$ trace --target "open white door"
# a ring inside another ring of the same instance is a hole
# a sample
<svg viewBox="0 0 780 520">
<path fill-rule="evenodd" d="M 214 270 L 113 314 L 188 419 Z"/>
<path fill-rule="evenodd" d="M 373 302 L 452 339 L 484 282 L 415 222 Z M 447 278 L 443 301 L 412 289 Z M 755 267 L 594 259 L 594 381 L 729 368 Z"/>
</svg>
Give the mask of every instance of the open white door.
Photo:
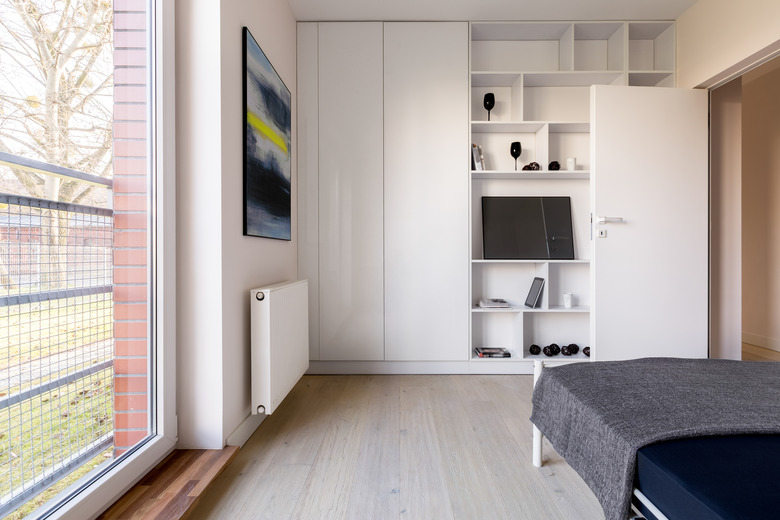
<svg viewBox="0 0 780 520">
<path fill-rule="evenodd" d="M 655 356 L 704 358 L 708 353 L 708 99 L 706 90 L 609 86 L 593 86 L 591 93 L 591 205 L 593 209 L 592 306 L 592 336 L 594 360 L 611 360 Z"/>
</svg>

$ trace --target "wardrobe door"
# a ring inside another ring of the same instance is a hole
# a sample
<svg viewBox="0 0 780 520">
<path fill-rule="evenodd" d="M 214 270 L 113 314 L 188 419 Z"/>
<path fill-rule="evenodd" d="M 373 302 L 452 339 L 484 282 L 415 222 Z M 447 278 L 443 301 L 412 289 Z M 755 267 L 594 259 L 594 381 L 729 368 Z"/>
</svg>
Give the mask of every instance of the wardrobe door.
<svg viewBox="0 0 780 520">
<path fill-rule="evenodd" d="M 393 22 L 385 24 L 384 46 L 384 103 L 385 155 L 384 159 L 385 259 L 385 347 L 387 360 L 468 360 L 468 228 L 469 139 L 468 134 L 468 25 L 464 22 Z"/>
<path fill-rule="evenodd" d="M 320 360 L 382 360 L 384 356 L 383 281 L 383 112 L 382 23 L 319 23 L 319 115 L 318 119 L 319 153 L 319 324 Z"/>
<path fill-rule="evenodd" d="M 594 212 L 593 287 L 592 326 L 595 360 L 611 360 L 655 356 L 705 358 L 708 354 L 708 101 L 707 91 L 669 88 L 592 86 L 591 113 L 592 208 Z"/>
</svg>

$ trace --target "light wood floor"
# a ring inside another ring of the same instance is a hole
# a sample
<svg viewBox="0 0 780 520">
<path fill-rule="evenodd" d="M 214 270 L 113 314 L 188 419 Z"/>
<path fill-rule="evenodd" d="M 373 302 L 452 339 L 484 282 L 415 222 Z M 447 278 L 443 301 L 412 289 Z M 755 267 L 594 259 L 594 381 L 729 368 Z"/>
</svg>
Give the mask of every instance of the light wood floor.
<svg viewBox="0 0 780 520">
<path fill-rule="evenodd" d="M 532 389 L 532 376 L 305 376 L 272 416 L 267 418 L 226 469 L 201 498 L 189 519 L 353 519 L 368 520 L 391 519 L 535 519 L 604 519 L 601 507 L 585 484 L 547 444 L 543 468 L 531 466 L 530 398 Z"/>
<path fill-rule="evenodd" d="M 746 343 L 742 343 L 742 359 L 745 361 L 780 361 L 780 352 L 773 350 L 764 348 Z"/>
</svg>

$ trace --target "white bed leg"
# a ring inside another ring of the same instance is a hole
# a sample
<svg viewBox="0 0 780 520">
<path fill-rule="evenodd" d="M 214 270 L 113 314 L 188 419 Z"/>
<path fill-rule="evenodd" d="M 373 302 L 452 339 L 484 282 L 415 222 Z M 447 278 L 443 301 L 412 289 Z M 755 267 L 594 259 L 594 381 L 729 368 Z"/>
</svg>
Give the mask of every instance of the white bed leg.
<svg viewBox="0 0 780 520">
<path fill-rule="evenodd" d="M 532 462 L 535 467 L 542 467 L 542 452 L 543 436 L 540 430 L 535 426 L 533 426 L 532 455 Z M 534 377 L 533 381 L 535 385 L 544 367 L 544 362 L 540 360 L 534 360 Z"/>
<path fill-rule="evenodd" d="M 542 445 L 543 437 L 539 429 L 535 426 L 533 426 L 533 445 L 532 462 L 535 467 L 542 467 Z"/>
</svg>

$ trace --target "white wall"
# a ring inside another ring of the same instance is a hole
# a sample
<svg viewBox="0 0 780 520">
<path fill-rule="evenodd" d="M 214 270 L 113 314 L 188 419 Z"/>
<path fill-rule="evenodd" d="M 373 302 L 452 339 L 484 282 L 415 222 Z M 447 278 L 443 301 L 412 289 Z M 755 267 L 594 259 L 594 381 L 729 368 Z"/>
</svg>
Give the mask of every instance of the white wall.
<svg viewBox="0 0 780 520">
<path fill-rule="evenodd" d="M 710 86 L 728 77 L 775 50 L 780 50 L 780 0 L 700 0 L 677 19 L 677 82 L 679 87 L 690 88 L 701 86 Z"/>
<path fill-rule="evenodd" d="M 179 424 L 179 448 L 221 448 L 227 439 L 250 415 L 248 291 L 254 287 L 296 277 L 296 165 L 293 152 L 292 242 L 242 236 L 242 26 L 246 25 L 290 89 L 293 101 L 293 143 L 295 139 L 296 31 L 295 21 L 285 0 L 220 0 L 191 0 L 177 4 L 177 224 L 178 343 L 177 362 L 177 409 Z"/>
<path fill-rule="evenodd" d="M 296 23 L 286 0 L 222 0 L 221 26 L 222 32 L 221 92 L 222 108 L 222 255 L 223 377 L 223 424 L 225 437 L 229 436 L 250 414 L 249 346 L 250 342 L 249 315 L 249 290 L 259 286 L 297 278 L 297 221 L 296 102 Z M 292 102 L 292 241 L 286 241 L 242 236 L 243 177 L 242 112 L 242 26 L 248 28 L 290 91 Z"/>
<path fill-rule="evenodd" d="M 177 138 L 177 408 L 180 444 L 184 447 L 222 447 L 222 429 L 214 428 L 212 418 L 222 416 L 221 330 L 222 296 L 221 278 L 222 260 L 218 245 L 221 241 L 220 215 L 222 211 L 220 169 L 220 148 L 213 138 L 220 125 L 220 87 L 219 76 L 212 71 L 219 68 L 219 45 L 211 38 L 202 36 L 203 28 L 212 28 L 219 20 L 219 4 L 208 0 L 195 0 L 178 4 L 176 12 Z"/>
</svg>

